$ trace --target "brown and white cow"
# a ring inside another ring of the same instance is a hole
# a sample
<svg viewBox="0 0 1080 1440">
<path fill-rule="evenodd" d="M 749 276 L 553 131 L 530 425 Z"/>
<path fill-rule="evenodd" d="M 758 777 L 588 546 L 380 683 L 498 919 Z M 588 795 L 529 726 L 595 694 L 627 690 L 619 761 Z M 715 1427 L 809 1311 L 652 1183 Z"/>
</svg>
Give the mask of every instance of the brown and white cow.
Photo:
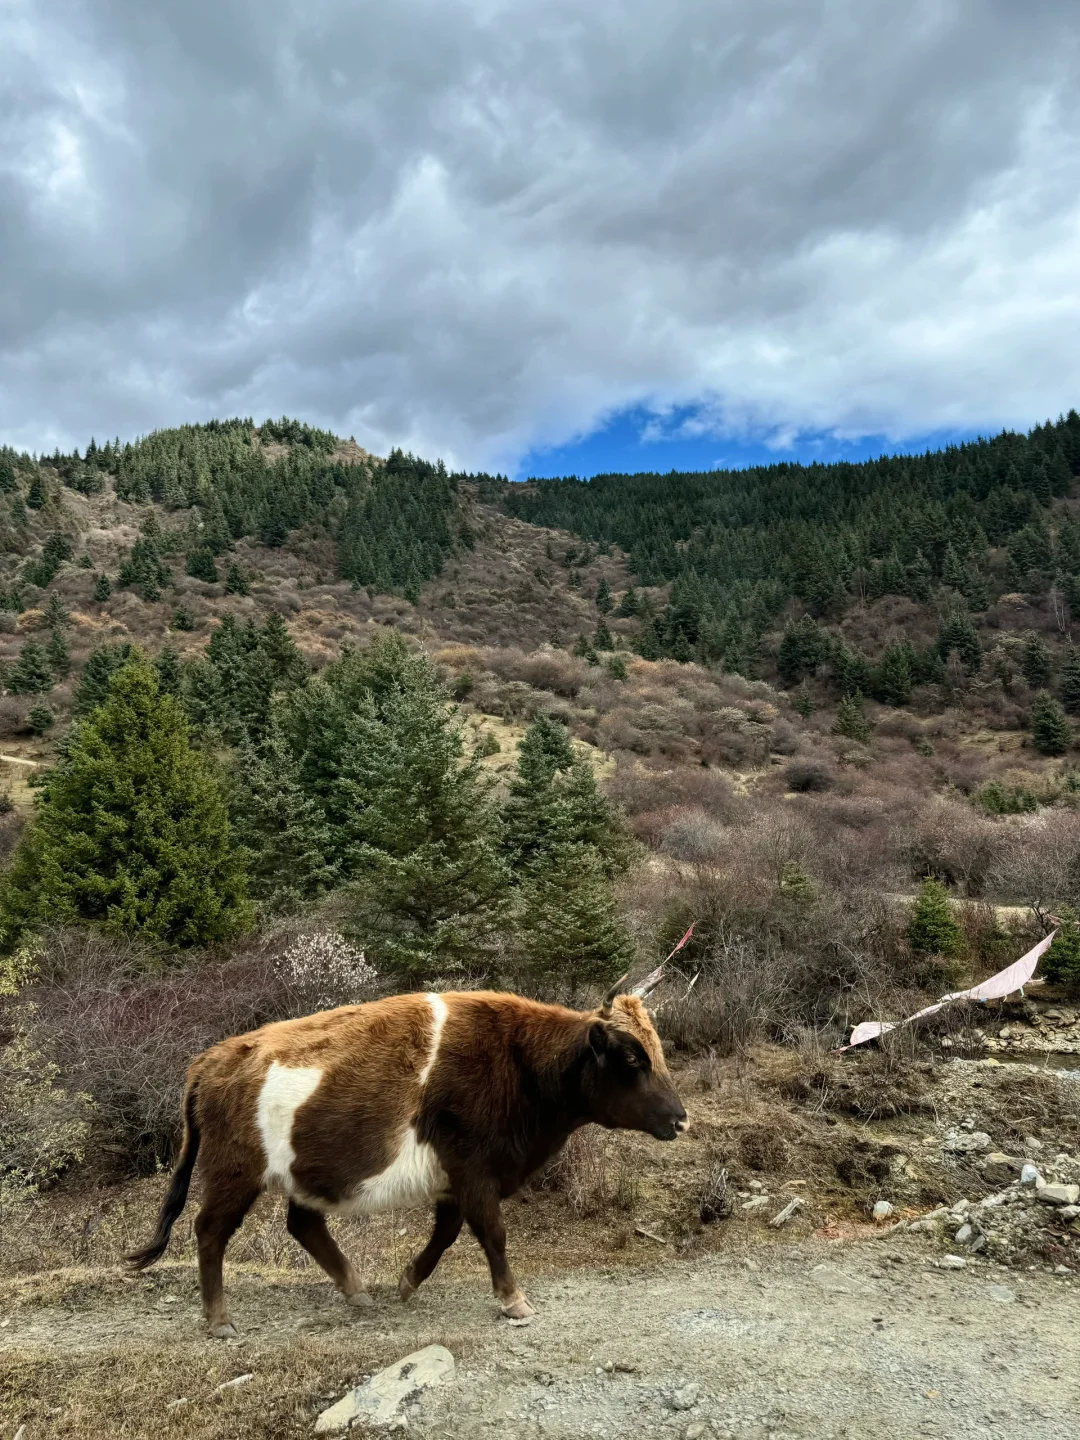
<svg viewBox="0 0 1080 1440">
<path fill-rule="evenodd" d="M 533 1313 L 506 1260 L 500 1202 L 559 1150 L 571 1132 L 589 1121 L 672 1140 L 689 1126 L 643 1000 L 661 974 L 655 971 L 634 993 L 617 995 L 615 986 L 597 1011 L 580 1012 L 503 993 L 479 992 L 404 995 L 276 1023 L 220 1043 L 196 1058 L 188 1071 L 183 1145 L 151 1244 L 128 1258 L 140 1270 L 160 1258 L 184 1204 L 197 1155 L 201 1158 L 203 1204 L 196 1221 L 202 1304 L 212 1335 L 235 1335 L 224 1304 L 221 1266 L 228 1241 L 261 1191 L 288 1197 L 288 1231 L 325 1270 L 351 1303 L 370 1303 L 358 1276 L 327 1230 L 326 1215 L 356 1215 L 435 1202 L 432 1238 L 400 1277 L 399 1292 L 404 1301 L 429 1276 L 466 1221 L 485 1251 L 502 1314 L 517 1319 Z"/>
</svg>

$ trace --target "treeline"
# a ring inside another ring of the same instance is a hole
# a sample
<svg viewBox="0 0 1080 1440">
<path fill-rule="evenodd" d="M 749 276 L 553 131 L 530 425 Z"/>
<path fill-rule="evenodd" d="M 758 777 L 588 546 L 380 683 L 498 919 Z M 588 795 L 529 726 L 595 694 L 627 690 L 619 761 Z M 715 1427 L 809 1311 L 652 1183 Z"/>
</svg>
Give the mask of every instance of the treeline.
<svg viewBox="0 0 1080 1440">
<path fill-rule="evenodd" d="M 523 740 L 513 783 L 503 799 L 431 664 L 390 631 L 363 652 L 348 651 L 318 675 L 310 675 L 281 622 L 273 615 L 262 626 L 224 621 L 202 659 L 182 663 L 168 648 L 153 661 L 129 646 L 103 647 L 90 656 L 76 693 L 74 722 L 36 796 L 35 810 L 0 886 L 0 943 L 10 953 L 42 926 L 86 923 L 170 948 L 224 942 L 266 915 L 294 912 L 328 898 L 379 969 L 420 977 L 452 972 L 527 977 L 535 984 L 579 985 L 611 976 L 628 960 L 629 942 L 615 912 L 611 882 L 631 861 L 631 841 L 559 722 L 541 713 Z"/>
<path fill-rule="evenodd" d="M 895 593 L 922 602 L 943 591 L 953 611 L 976 616 L 1006 590 L 1040 594 L 1057 585 L 1074 616 L 1080 617 L 1080 527 L 1062 504 L 1080 470 L 1080 414 L 1074 411 L 1025 435 L 1010 433 L 917 456 L 884 457 L 858 464 L 780 464 L 737 471 L 597 476 L 593 479 L 532 480 L 524 487 L 502 487 L 501 500 L 508 513 L 536 524 L 560 527 L 598 545 L 617 544 L 628 552 L 632 569 L 642 585 L 672 584 L 670 601 L 660 614 L 643 613 L 638 649 L 649 659 L 665 655 L 722 664 L 732 670 L 751 674 L 762 635 L 793 600 L 818 620 L 838 620 L 853 602 Z"/>
<path fill-rule="evenodd" d="M 8 520 L 16 538 L 26 530 L 26 508 L 43 510 L 61 485 L 89 495 L 100 492 L 111 476 L 118 496 L 134 505 L 152 502 L 184 516 L 181 524 L 144 535 L 110 584 L 135 585 L 150 599 L 158 599 L 170 580 L 169 557 L 181 554 L 188 574 L 211 582 L 219 578 L 217 564 L 242 537 L 276 548 L 300 528 L 327 534 L 338 543 L 340 577 L 374 590 L 403 590 L 411 596 L 438 572 L 458 542 L 470 543 L 470 532 L 456 518 L 457 478 L 448 474 L 441 461 L 433 464 L 396 450 L 384 461 L 350 459 L 332 434 L 284 417 L 256 429 L 250 419 L 233 419 L 158 431 L 132 443 L 91 441 L 85 452 L 41 458 L 0 451 L 0 496 L 7 496 Z M 47 585 L 59 567 L 48 556 L 27 561 L 20 578 L 27 584 Z M 68 545 L 70 558 L 71 537 L 58 533 L 54 544 Z"/>
</svg>

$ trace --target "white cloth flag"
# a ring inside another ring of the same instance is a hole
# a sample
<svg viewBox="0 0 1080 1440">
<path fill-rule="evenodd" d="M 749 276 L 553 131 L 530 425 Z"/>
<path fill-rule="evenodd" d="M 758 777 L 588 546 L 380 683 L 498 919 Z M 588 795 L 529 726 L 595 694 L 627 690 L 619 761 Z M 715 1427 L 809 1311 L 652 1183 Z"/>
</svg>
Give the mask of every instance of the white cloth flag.
<svg viewBox="0 0 1080 1440">
<path fill-rule="evenodd" d="M 900 1022 L 866 1021 L 854 1028 L 848 1044 L 839 1048 L 835 1053 L 841 1053 L 891 1031 L 898 1026 L 935 1013 L 950 1003 L 961 1000 L 975 1000 L 983 1002 L 1004 997 L 1020 989 L 1031 980 L 1040 959 L 1050 946 L 1057 933 L 1055 929 L 1022 957 L 1004 970 L 968 989 L 948 994 L 935 1003 L 920 1010 Z"/>
</svg>

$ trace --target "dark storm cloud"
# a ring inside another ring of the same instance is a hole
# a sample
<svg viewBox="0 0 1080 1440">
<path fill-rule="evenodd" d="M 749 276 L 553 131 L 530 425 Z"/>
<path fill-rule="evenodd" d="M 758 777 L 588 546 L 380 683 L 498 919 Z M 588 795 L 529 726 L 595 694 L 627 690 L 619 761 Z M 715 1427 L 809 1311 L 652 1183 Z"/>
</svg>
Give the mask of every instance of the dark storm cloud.
<svg viewBox="0 0 1080 1440">
<path fill-rule="evenodd" d="M 703 0 L 657 6 L 654 0 L 379 0 L 11 0 L 0 16 L 0 423 L 7 438 L 35 447 L 222 413 L 295 412 L 348 432 L 378 451 L 397 442 L 473 464 L 510 465 L 530 445 L 559 442 L 628 404 L 695 408 L 701 428 L 891 433 L 1028 422 L 1080 400 L 1077 346 L 1080 165 L 1076 7 L 1068 3 Z"/>
</svg>

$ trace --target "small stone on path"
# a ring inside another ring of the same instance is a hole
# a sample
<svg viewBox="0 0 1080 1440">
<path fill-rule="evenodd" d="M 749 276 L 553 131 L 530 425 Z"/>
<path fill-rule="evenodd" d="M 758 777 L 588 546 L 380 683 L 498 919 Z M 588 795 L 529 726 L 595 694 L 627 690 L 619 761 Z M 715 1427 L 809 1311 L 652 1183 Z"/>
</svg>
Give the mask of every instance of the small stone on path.
<svg viewBox="0 0 1080 1440">
<path fill-rule="evenodd" d="M 363 1384 L 350 1391 L 340 1400 L 319 1415 L 314 1426 L 316 1433 L 330 1433 L 344 1431 L 354 1424 L 375 1428 L 404 1428 L 408 1424 L 402 1413 L 405 1405 L 417 1399 L 422 1391 L 455 1379 L 456 1367 L 453 1355 L 442 1345 L 432 1345 L 410 1355 L 378 1372 Z"/>
</svg>

